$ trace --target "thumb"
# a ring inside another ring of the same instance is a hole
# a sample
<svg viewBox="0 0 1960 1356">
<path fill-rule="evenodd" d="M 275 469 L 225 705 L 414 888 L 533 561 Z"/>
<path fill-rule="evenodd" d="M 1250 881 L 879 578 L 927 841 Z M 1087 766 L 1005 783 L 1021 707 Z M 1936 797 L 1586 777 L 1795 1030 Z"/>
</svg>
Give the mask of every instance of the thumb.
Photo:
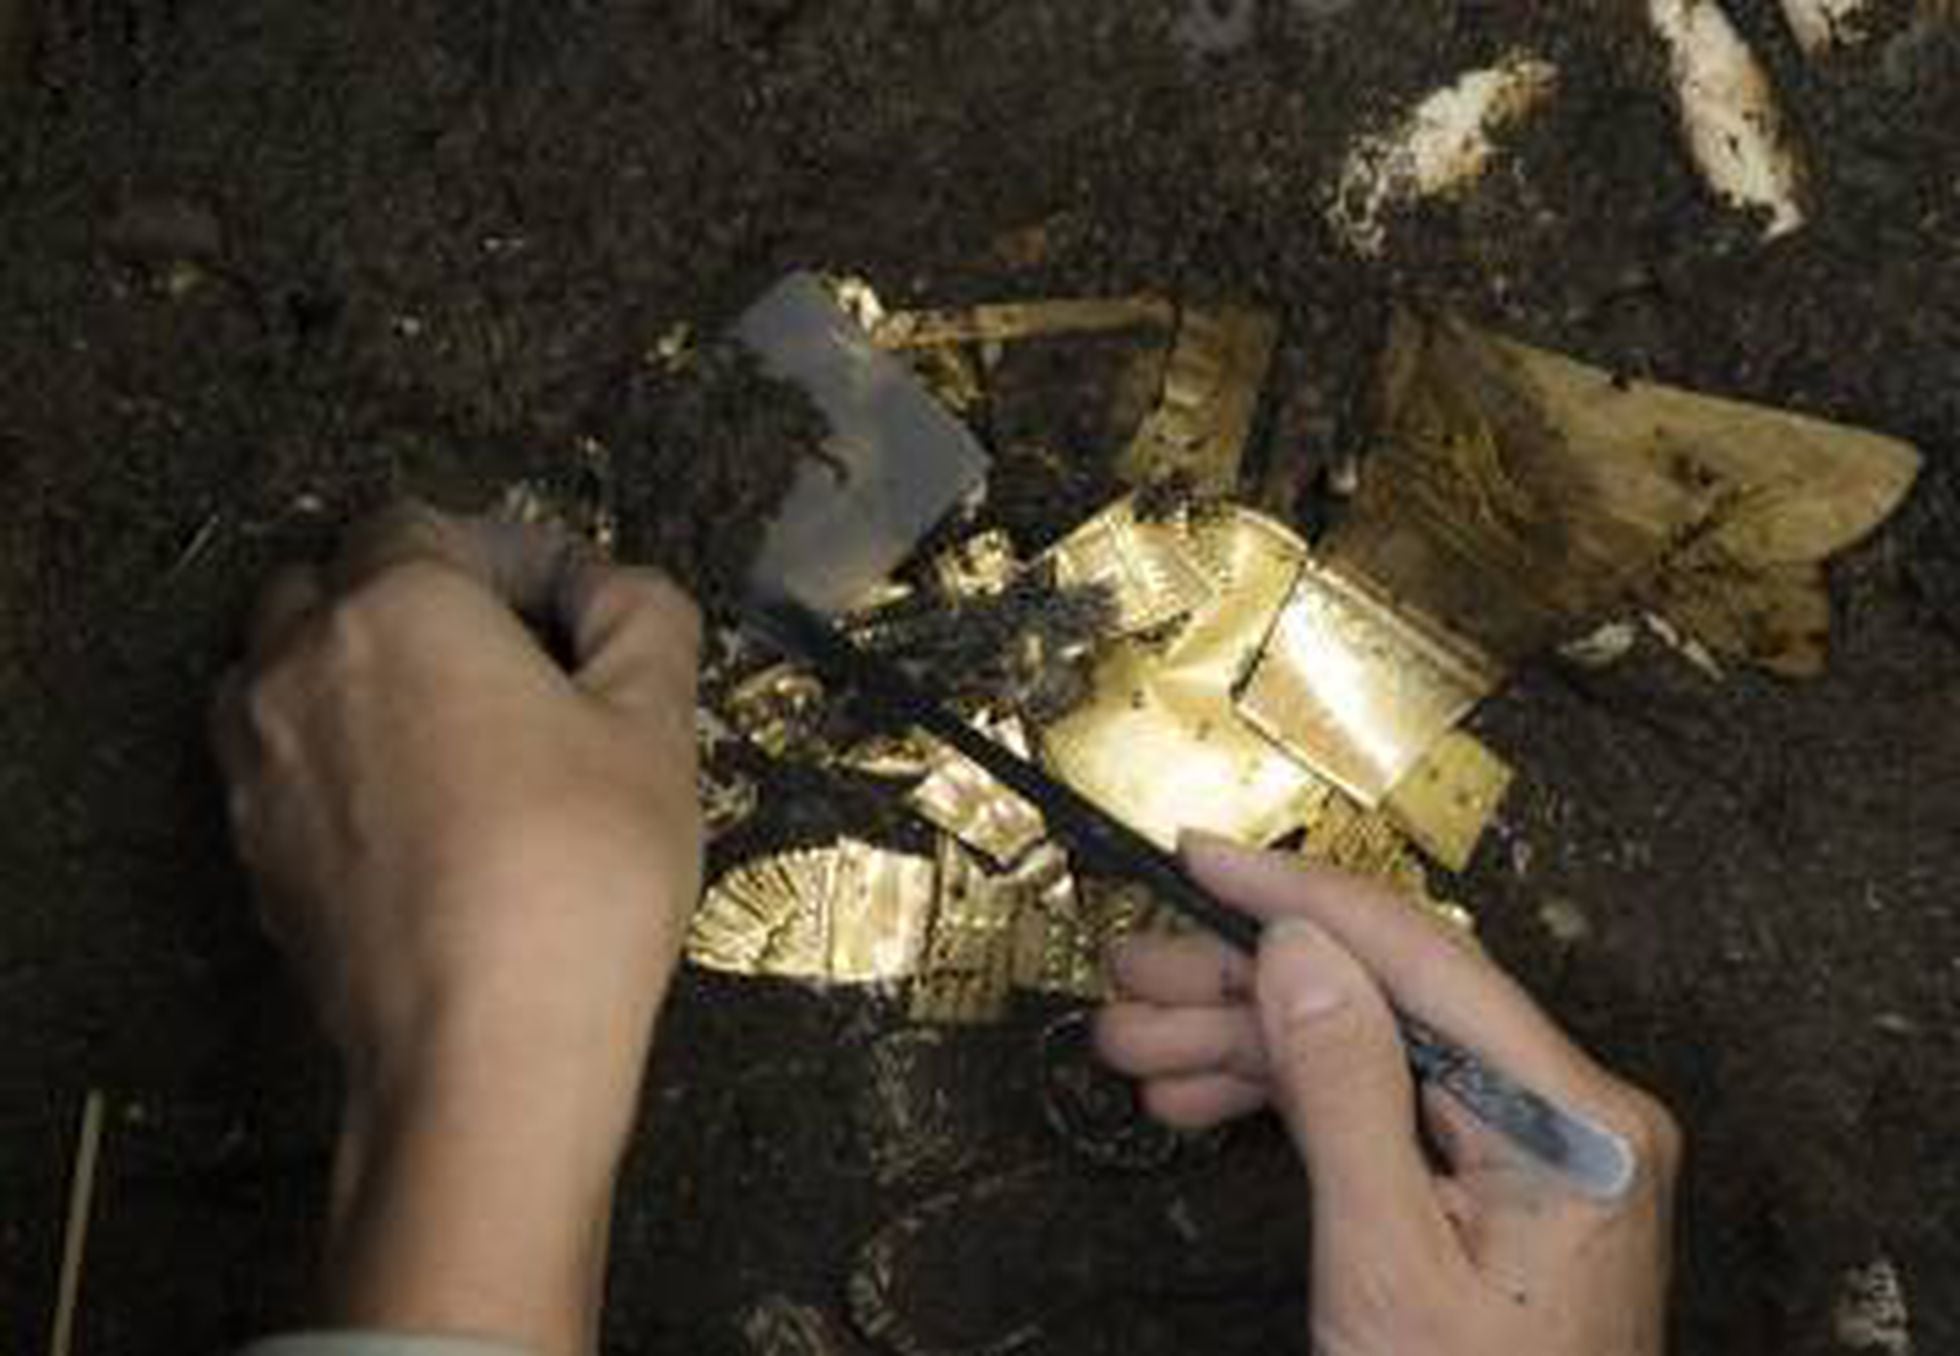
<svg viewBox="0 0 1960 1356">
<path fill-rule="evenodd" d="M 1311 1178 L 1316 1246 L 1323 1258 L 1362 1249 L 1393 1270 L 1446 1259 L 1455 1242 L 1419 1144 L 1414 1090 L 1404 1048 L 1387 1001 L 1360 963 L 1322 928 L 1294 916 L 1267 925 L 1258 961 L 1255 991 L 1276 1106 L 1284 1118 Z"/>
</svg>

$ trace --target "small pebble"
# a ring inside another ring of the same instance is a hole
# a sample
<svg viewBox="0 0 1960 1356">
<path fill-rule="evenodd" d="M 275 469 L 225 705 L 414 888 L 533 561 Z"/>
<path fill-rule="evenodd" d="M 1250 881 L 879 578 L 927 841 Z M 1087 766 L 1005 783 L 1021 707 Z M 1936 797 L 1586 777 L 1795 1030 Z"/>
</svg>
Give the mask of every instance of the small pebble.
<svg viewBox="0 0 1960 1356">
<path fill-rule="evenodd" d="M 1908 1038 L 1918 1035 L 1920 1030 L 1919 1024 L 1905 1014 L 1894 1012 L 1887 1012 L 1876 1015 L 1873 1020 L 1874 1027 L 1884 1034 L 1902 1038 Z"/>
<path fill-rule="evenodd" d="M 1865 1266 L 1852 1268 L 1842 1276 L 1833 1315 L 1834 1335 L 1841 1347 L 1854 1352 L 1876 1352 L 1886 1356 L 1912 1356 L 1913 1346 L 1910 1329 L 1910 1317 L 1903 1285 L 1894 1262 L 1882 1255 Z"/>
<path fill-rule="evenodd" d="M 1537 912 L 1538 920 L 1553 940 L 1566 947 L 1573 947 L 1589 938 L 1593 930 L 1590 920 L 1575 902 L 1564 897 L 1554 896 L 1542 901 Z"/>
</svg>

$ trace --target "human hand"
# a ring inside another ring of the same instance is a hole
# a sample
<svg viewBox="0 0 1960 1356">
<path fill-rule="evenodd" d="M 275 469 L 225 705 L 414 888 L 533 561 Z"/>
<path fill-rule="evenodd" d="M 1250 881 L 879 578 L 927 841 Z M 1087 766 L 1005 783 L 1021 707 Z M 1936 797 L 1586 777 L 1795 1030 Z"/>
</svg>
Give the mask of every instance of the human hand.
<svg viewBox="0 0 1960 1356">
<path fill-rule="evenodd" d="M 1202 885 L 1268 924 L 1256 962 L 1209 938 L 1132 938 L 1111 957 L 1118 998 L 1098 1015 L 1097 1044 L 1109 1064 L 1144 1081 L 1144 1103 L 1163 1122 L 1196 1130 L 1271 1104 L 1285 1120 L 1311 1179 L 1314 1242 L 1310 1277 L 1314 1349 L 1330 1356 L 1658 1356 L 1664 1349 L 1672 1190 L 1682 1147 L 1674 1121 L 1655 1100 L 1610 1076 L 1566 1038 L 1519 987 L 1478 951 L 1376 883 L 1210 839 L 1187 841 L 1186 862 Z M 1602 1203 L 1574 1193 L 1439 1091 L 1414 1088 L 1390 1002 L 1544 1095 L 1626 1137 L 1637 1153 L 1637 1179 L 1623 1199 Z"/>
<path fill-rule="evenodd" d="M 267 588 L 251 627 L 249 660 L 222 685 L 213 720 L 238 848 L 254 878 L 266 928 L 290 958 L 345 1063 L 348 1083 L 328 1259 L 328 1317 L 335 1322 L 515 1338 L 555 1351 L 588 1346 L 613 1172 L 632 1124 L 642 1063 L 700 885 L 701 842 L 695 775 L 694 696 L 699 623 L 691 603 L 662 575 L 602 565 L 546 529 L 457 518 L 407 505 L 361 527 L 327 570 L 288 569 Z M 556 664 L 519 616 L 562 634 L 570 664 Z"/>
</svg>

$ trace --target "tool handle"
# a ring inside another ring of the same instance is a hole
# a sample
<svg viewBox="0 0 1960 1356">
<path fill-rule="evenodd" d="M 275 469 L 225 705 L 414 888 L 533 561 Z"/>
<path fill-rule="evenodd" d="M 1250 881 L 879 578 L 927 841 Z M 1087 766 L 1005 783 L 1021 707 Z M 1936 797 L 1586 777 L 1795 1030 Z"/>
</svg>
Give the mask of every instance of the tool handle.
<svg viewBox="0 0 1960 1356">
<path fill-rule="evenodd" d="M 1179 860 L 1073 789 L 978 730 L 931 696 L 895 663 L 864 653 L 823 619 L 795 602 L 781 599 L 759 607 L 758 627 L 785 647 L 806 656 L 832 680 L 844 680 L 887 712 L 936 736 L 1043 812 L 1049 826 L 1088 866 L 1144 884 L 1158 900 L 1246 954 L 1256 954 L 1263 930 L 1258 921 L 1221 903 L 1188 875 Z M 1589 1197 L 1608 1200 L 1621 1196 L 1632 1184 L 1635 1160 L 1626 1139 L 1525 1087 L 1419 1021 L 1398 1012 L 1397 1021 L 1415 1074 L 1446 1092 L 1526 1155 Z"/>
</svg>

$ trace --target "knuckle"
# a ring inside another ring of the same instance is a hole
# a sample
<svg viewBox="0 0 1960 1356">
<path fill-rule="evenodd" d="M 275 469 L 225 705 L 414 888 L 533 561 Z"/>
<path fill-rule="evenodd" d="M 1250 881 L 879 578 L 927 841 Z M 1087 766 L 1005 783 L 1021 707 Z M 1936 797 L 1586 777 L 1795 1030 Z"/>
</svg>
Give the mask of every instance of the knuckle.
<svg viewBox="0 0 1960 1356">
<path fill-rule="evenodd" d="M 461 582 L 454 566 L 428 558 L 410 558 L 393 564 L 357 581 L 345 591 L 330 612 L 333 619 L 344 624 L 349 622 L 371 625 L 414 616 L 454 596 Z"/>
</svg>

